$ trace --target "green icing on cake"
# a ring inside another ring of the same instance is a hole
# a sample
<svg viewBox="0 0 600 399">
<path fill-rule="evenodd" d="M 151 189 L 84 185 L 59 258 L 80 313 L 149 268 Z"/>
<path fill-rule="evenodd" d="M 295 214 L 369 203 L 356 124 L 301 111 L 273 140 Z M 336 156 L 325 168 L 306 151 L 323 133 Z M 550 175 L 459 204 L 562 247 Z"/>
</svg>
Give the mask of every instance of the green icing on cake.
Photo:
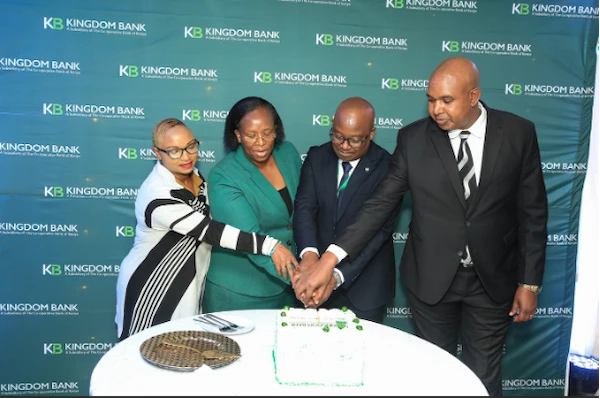
<svg viewBox="0 0 600 399">
<path fill-rule="evenodd" d="M 344 306 L 340 309 L 344 312 L 347 312 L 348 310 L 349 309 L 345 306 Z"/>
<path fill-rule="evenodd" d="M 329 332 L 330 330 L 329 326 L 324 326 L 323 329 L 324 332 Z"/>
<path fill-rule="evenodd" d="M 363 327 L 361 325 L 357 325 L 356 328 L 358 330 L 363 330 Z"/>
<path fill-rule="evenodd" d="M 355 318 L 352 320 L 353 322 L 358 324 L 359 323 L 359 319 L 357 318 Z"/>
<path fill-rule="evenodd" d="M 286 312 L 282 312 L 279 314 L 283 317 L 287 316 L 286 315 Z"/>
<path fill-rule="evenodd" d="M 346 327 L 347 323 L 343 321 L 336 321 L 337 327 L 340 329 L 342 329 Z"/>
<path fill-rule="evenodd" d="M 282 322 L 281 326 L 282 325 L 284 327 L 288 325 L 286 322 Z"/>
</svg>

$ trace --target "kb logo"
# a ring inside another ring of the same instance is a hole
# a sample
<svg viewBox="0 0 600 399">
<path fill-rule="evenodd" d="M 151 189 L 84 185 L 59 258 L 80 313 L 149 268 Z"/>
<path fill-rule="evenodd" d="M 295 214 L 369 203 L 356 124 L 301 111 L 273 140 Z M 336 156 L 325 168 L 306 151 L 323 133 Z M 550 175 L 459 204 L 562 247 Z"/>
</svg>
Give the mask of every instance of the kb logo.
<svg viewBox="0 0 600 399">
<path fill-rule="evenodd" d="M 119 68 L 119 76 L 124 76 L 132 78 L 135 78 L 139 76 L 139 70 L 137 66 L 133 65 L 132 66 L 126 65 L 120 65 Z"/>
<path fill-rule="evenodd" d="M 201 120 L 201 111 L 199 110 L 183 110 L 182 120 L 185 121 L 185 120 L 196 121 L 196 122 Z"/>
<path fill-rule="evenodd" d="M 64 190 L 62 187 L 58 186 L 54 187 L 54 186 L 47 187 L 49 186 L 45 186 L 44 191 L 44 196 L 47 197 L 54 197 L 59 198 L 64 197 Z"/>
<path fill-rule="evenodd" d="M 45 103 L 43 105 L 43 115 L 47 114 L 55 116 L 59 116 L 63 114 L 63 108 L 61 104 Z"/>
<path fill-rule="evenodd" d="M 271 83 L 272 81 L 272 76 L 270 72 L 254 72 L 254 82 L 267 83 Z"/>
<path fill-rule="evenodd" d="M 203 38 L 203 33 L 202 28 L 198 27 L 192 27 L 194 26 L 188 27 L 186 26 L 184 29 L 184 38 L 191 38 L 198 39 Z"/>
<path fill-rule="evenodd" d="M 327 115 L 317 115 L 313 114 L 312 123 L 313 126 L 317 125 L 320 126 L 330 126 L 331 124 L 331 117 Z"/>
<path fill-rule="evenodd" d="M 512 14 L 524 15 L 528 15 L 530 12 L 530 8 L 528 3 L 513 3 L 512 8 Z"/>
<path fill-rule="evenodd" d="M 48 344 L 44 343 L 44 354 L 59 355 L 63 353 L 63 349 L 62 344 L 56 343 L 50 343 Z"/>
<path fill-rule="evenodd" d="M 404 0 L 386 0 L 386 8 L 404 8 Z"/>
<path fill-rule="evenodd" d="M 131 160 L 136 159 L 139 157 L 135 148 L 119 148 L 119 159 L 126 159 Z"/>
<path fill-rule="evenodd" d="M 398 79 L 392 78 L 383 78 L 382 81 L 381 87 L 382 89 L 397 90 L 399 89 L 399 83 Z"/>
<path fill-rule="evenodd" d="M 135 235 L 135 231 L 133 226 L 116 226 L 116 237 L 121 237 L 119 236 L 126 237 L 132 237 Z"/>
<path fill-rule="evenodd" d="M 521 95 L 523 93 L 522 86 L 519 84 L 505 84 L 505 94 L 517 95 Z"/>
<path fill-rule="evenodd" d="M 443 41 L 442 46 L 442 51 L 457 52 L 458 52 L 460 48 L 459 46 L 459 42 L 457 41 Z"/>
<path fill-rule="evenodd" d="M 329 34 L 318 34 L 317 32 L 316 37 L 316 44 L 319 45 L 325 45 L 329 46 L 333 45 L 333 35 Z"/>
<path fill-rule="evenodd" d="M 61 265 L 55 264 L 43 264 L 43 275 L 48 275 L 57 276 L 62 274 L 62 270 Z"/>
<path fill-rule="evenodd" d="M 44 17 L 44 29 L 63 30 L 64 28 L 63 18 L 48 17 Z"/>
</svg>

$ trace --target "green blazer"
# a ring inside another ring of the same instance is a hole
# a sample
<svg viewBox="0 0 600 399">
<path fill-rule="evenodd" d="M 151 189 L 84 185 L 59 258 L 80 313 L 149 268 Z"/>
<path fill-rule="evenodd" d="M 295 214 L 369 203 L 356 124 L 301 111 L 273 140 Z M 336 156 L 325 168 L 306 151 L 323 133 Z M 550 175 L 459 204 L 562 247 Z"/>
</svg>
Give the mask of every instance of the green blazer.
<svg viewBox="0 0 600 399">
<path fill-rule="evenodd" d="M 207 184 L 210 207 L 213 219 L 234 226 L 242 230 L 269 235 L 281 241 L 293 253 L 297 253 L 293 236 L 292 219 L 280 194 L 246 156 L 241 146 L 234 152 L 230 153 L 211 169 Z M 286 285 L 290 285 L 290 281 L 279 276 L 270 257 L 229 250 L 218 247 L 213 247 L 207 279 L 213 283 L 237 293 L 250 296 L 263 297 L 273 296 L 282 293 Z M 295 198 L 300 175 L 301 161 L 299 153 L 291 143 L 283 142 L 273 150 L 273 155 L 283 177 L 293 203 Z"/>
</svg>

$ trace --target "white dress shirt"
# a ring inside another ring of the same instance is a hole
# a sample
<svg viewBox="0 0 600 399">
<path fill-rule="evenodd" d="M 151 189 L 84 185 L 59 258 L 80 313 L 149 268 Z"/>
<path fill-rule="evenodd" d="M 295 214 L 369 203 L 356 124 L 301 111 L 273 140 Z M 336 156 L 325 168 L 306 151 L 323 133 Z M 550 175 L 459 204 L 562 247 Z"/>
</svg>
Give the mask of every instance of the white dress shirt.
<svg viewBox="0 0 600 399">
<path fill-rule="evenodd" d="M 477 185 L 479 186 L 481 170 L 484 144 L 487 122 L 487 112 L 480 102 L 478 106 L 481 111 L 480 115 L 473 125 L 467 129 L 456 129 L 448 131 L 448 135 L 454 152 L 455 158 L 458 159 L 458 154 L 461 140 L 460 139 L 460 134 L 463 130 L 467 130 L 471 133 L 466 140 L 469 146 L 473 160 Z"/>
</svg>

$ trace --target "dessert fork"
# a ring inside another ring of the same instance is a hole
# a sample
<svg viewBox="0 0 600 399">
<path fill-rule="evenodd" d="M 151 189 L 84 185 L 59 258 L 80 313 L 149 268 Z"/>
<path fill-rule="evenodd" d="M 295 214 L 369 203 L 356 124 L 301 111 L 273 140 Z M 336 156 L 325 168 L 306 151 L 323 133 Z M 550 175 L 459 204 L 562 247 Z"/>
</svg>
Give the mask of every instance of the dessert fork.
<svg viewBox="0 0 600 399">
<path fill-rule="evenodd" d="M 211 314 L 206 314 L 203 316 L 205 316 L 215 321 L 220 322 L 234 329 L 236 329 L 241 328 L 241 327 L 234 323 L 230 321 L 224 319 L 218 316 Z"/>
<path fill-rule="evenodd" d="M 199 315 L 194 318 L 194 320 L 211 325 L 217 327 L 220 332 L 232 332 L 236 330 L 236 328 L 231 327 L 226 325 L 226 324 L 214 321 L 206 317 L 202 316 Z"/>
</svg>

